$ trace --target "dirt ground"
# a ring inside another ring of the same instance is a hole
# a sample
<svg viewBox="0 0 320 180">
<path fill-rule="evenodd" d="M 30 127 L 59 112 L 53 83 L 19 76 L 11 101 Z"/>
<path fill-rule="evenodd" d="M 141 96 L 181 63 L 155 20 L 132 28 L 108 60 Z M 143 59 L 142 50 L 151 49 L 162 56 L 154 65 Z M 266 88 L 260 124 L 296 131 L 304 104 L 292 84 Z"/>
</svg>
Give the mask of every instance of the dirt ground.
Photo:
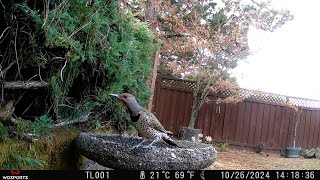
<svg viewBox="0 0 320 180">
<path fill-rule="evenodd" d="M 277 169 L 286 170 L 320 170 L 320 160 L 315 158 L 311 159 L 299 158 L 287 158 L 283 157 L 279 154 L 273 153 L 265 153 L 270 156 L 265 155 L 261 155 L 254 152 L 255 151 L 242 150 L 230 149 L 230 148 L 224 151 L 218 151 L 218 156 L 214 163 L 206 169 L 219 170 L 258 170 L 256 169 L 263 170 L 279 170 Z"/>
</svg>

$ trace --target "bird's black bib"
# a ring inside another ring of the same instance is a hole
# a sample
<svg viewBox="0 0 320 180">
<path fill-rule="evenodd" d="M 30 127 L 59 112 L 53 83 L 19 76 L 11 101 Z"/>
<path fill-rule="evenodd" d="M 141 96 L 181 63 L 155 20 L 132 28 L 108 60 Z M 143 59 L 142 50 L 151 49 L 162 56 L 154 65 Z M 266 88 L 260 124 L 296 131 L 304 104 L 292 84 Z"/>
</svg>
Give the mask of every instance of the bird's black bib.
<svg viewBox="0 0 320 180">
<path fill-rule="evenodd" d="M 137 122 L 139 120 L 140 116 L 140 114 L 139 114 L 135 116 L 130 116 L 130 117 L 133 122 Z"/>
</svg>

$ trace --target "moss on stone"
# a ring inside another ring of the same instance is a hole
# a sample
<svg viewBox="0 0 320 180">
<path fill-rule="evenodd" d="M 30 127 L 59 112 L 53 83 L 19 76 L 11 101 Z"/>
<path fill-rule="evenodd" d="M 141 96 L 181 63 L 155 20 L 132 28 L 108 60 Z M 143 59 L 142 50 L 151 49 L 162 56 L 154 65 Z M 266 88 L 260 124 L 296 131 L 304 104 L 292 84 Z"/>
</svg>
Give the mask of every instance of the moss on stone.
<svg viewBox="0 0 320 180">
<path fill-rule="evenodd" d="M 69 170 L 73 169 L 75 170 L 80 168 L 82 160 L 82 158 L 75 148 L 74 143 L 75 138 L 78 136 L 79 132 L 78 130 L 74 130 L 63 128 L 58 128 L 60 129 L 55 129 L 51 135 L 45 138 L 38 139 L 33 142 L 28 142 L 20 140 L 15 139 L 11 139 L 5 142 L 0 142 L 0 152 L 2 152 L 0 155 L 0 169 L 29 169 L 33 170 L 36 169 L 59 170 Z"/>
</svg>

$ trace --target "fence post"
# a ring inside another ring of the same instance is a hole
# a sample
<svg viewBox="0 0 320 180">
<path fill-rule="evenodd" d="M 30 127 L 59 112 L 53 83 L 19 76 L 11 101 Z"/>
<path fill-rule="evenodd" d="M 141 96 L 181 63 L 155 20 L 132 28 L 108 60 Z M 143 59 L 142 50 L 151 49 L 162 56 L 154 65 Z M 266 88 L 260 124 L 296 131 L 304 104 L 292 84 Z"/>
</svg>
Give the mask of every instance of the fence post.
<svg viewBox="0 0 320 180">
<path fill-rule="evenodd" d="M 150 112 L 153 108 L 153 99 L 155 92 L 155 87 L 157 76 L 158 67 L 159 63 L 159 59 L 160 47 L 157 47 L 157 49 L 154 56 L 153 73 L 150 86 L 151 90 L 151 97 L 148 104 L 148 110 L 150 110 Z"/>
<path fill-rule="evenodd" d="M 153 105 L 153 111 L 157 113 L 159 109 L 158 105 L 160 100 L 160 96 L 162 84 L 161 85 L 162 80 L 162 76 L 160 75 L 158 75 L 156 81 L 155 91 Z"/>
</svg>

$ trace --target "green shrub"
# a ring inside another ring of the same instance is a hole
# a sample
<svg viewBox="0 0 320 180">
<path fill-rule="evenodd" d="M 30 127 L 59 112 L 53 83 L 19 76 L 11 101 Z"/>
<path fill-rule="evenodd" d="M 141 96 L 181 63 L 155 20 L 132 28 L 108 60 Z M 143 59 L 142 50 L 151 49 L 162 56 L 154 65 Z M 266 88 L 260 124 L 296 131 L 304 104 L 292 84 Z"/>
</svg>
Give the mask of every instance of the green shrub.
<svg viewBox="0 0 320 180">
<path fill-rule="evenodd" d="M 218 143 L 217 146 L 220 151 L 227 151 L 228 147 L 229 149 L 229 145 L 226 141 L 225 143 Z"/>
<path fill-rule="evenodd" d="M 6 127 L 0 122 L 0 142 L 3 142 L 7 140 L 8 138 L 8 132 Z"/>
<path fill-rule="evenodd" d="M 64 116 L 66 111 L 65 107 L 83 109 L 87 102 L 92 102 L 95 106 L 89 111 L 95 111 L 95 116 L 98 121 L 104 119 L 116 122 L 127 119 L 127 115 L 121 107 L 112 102 L 108 94 L 113 93 L 129 92 L 135 95 L 140 103 L 146 107 L 151 94 L 148 83 L 152 77 L 153 55 L 158 43 L 153 34 L 146 24 L 137 20 L 129 10 L 120 8 L 120 1 L 116 0 L 112 1 L 96 0 L 92 6 L 86 6 L 86 1 L 80 0 L 61 1 L 63 0 L 48 1 L 50 6 L 45 6 L 45 1 L 26 0 L 5 2 L 6 12 L 3 19 L 10 28 L 11 33 L 6 37 L 5 42 L 17 41 L 17 47 L 20 51 L 16 52 L 14 46 L 0 46 L 8 54 L 4 54 L 4 66 L 17 61 L 15 54 L 24 61 L 19 61 L 20 70 L 17 75 L 17 68 L 10 68 L 6 74 L 6 80 L 15 80 L 19 78 L 36 78 L 50 83 L 50 88 L 45 98 L 36 99 L 29 112 L 33 111 L 36 115 L 48 113 L 54 119 L 58 119 Z M 29 109 L 29 102 L 20 101 L 19 108 Z M 11 14 L 17 18 L 12 21 Z M 71 117 L 63 118 L 71 120 Z M 35 92 L 34 96 L 39 95 Z"/>
<path fill-rule="evenodd" d="M 36 119 L 36 121 L 31 125 L 31 129 L 34 134 L 39 135 L 49 135 L 51 131 L 52 127 L 53 120 L 48 116 L 48 114 L 44 115 Z"/>
</svg>

